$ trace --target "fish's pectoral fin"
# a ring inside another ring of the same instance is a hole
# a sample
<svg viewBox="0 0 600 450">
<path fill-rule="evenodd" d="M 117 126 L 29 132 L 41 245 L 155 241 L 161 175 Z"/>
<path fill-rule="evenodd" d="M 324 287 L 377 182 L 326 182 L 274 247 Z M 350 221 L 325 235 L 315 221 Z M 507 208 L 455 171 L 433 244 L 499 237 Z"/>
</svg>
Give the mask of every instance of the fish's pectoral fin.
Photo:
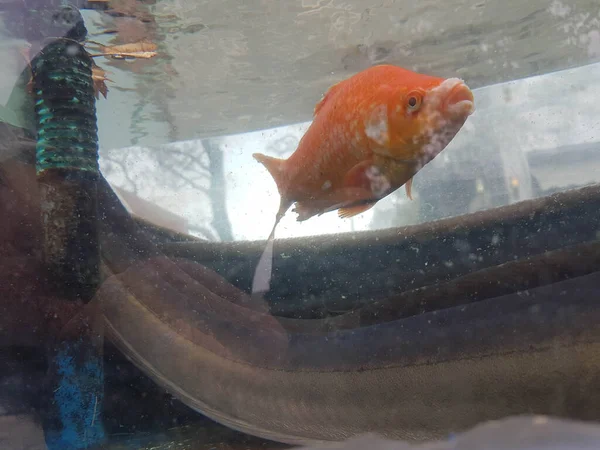
<svg viewBox="0 0 600 450">
<path fill-rule="evenodd" d="M 406 193 L 409 199 L 412 200 L 413 200 L 412 194 L 411 191 L 412 186 L 413 178 L 410 178 L 406 183 L 405 185 Z"/>
<path fill-rule="evenodd" d="M 361 189 L 370 192 L 370 198 L 376 201 L 384 197 L 393 190 L 395 180 L 390 179 L 387 173 L 376 163 L 371 159 L 367 159 L 357 164 L 349 170 L 345 176 L 343 184 L 345 188 L 350 188 Z"/>
<path fill-rule="evenodd" d="M 338 216 L 341 218 L 350 218 L 362 213 L 368 210 L 374 206 L 377 202 L 372 202 L 368 203 L 364 203 L 356 206 L 343 207 L 338 210 Z"/>
<path fill-rule="evenodd" d="M 371 191 L 371 183 L 370 179 L 371 173 L 377 170 L 373 163 L 373 160 L 369 159 L 361 162 L 352 167 L 346 174 L 343 182 L 343 186 L 349 188 L 359 188 Z"/>
</svg>

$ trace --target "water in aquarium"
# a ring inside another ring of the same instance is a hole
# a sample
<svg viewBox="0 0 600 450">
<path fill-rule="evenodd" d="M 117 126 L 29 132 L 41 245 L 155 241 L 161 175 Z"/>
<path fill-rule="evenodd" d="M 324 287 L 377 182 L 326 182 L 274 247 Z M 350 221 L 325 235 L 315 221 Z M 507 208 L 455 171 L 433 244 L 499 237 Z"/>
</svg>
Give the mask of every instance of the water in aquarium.
<svg viewBox="0 0 600 450">
<path fill-rule="evenodd" d="M 591 0 L 425 0 L 263 0 L 259 1 L 153 0 L 0 0 L 0 373 L 0 448 L 8 450 L 133 449 L 215 450 L 304 448 L 584 450 L 600 447 L 600 4 Z"/>
</svg>

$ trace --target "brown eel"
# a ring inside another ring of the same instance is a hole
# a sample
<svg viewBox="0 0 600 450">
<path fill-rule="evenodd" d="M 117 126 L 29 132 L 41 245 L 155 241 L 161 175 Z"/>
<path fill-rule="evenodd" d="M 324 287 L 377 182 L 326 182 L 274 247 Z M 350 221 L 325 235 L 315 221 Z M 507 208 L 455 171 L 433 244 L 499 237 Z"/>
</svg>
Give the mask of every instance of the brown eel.
<svg viewBox="0 0 600 450">
<path fill-rule="evenodd" d="M 110 275 L 97 295 L 104 305 L 108 336 L 145 372 L 186 404 L 219 422 L 252 435 L 293 444 L 331 444 L 365 432 L 375 432 L 387 437 L 417 440 L 438 438 L 486 420 L 527 412 L 554 414 L 590 414 L 591 397 L 599 401 L 596 384 L 600 370 L 600 308 L 600 273 L 594 273 L 539 288 L 381 323 L 323 332 L 310 326 L 285 327 L 285 321 L 259 310 L 250 309 L 211 291 L 219 277 L 199 264 L 171 260 L 143 239 L 109 190 L 104 189 L 100 200 L 107 214 L 102 235 L 103 256 Z"/>
<path fill-rule="evenodd" d="M 157 382 L 193 408 L 226 425 L 251 434 L 292 444 L 312 444 L 341 440 L 370 431 L 394 438 L 423 440 L 437 438 L 486 420 L 529 411 L 556 413 L 563 411 L 562 402 L 575 375 L 581 384 L 574 393 L 597 395 L 594 385 L 600 366 L 599 318 L 600 273 L 534 290 L 526 296 L 513 295 L 376 325 L 322 334 L 285 332 L 274 317 L 228 303 L 211 294 L 200 282 L 182 276 L 169 260 L 158 258 L 134 267 L 107 281 L 99 293 L 103 302 L 109 335 L 129 357 Z M 576 404 L 577 395 L 567 403 Z"/>
</svg>

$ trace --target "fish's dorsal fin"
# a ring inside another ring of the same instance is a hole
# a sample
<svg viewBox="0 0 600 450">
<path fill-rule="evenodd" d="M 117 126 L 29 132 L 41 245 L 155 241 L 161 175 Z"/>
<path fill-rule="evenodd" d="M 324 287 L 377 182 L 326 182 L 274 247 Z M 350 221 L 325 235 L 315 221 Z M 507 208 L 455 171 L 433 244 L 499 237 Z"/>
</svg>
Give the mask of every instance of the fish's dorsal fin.
<svg viewBox="0 0 600 450">
<path fill-rule="evenodd" d="M 327 101 L 331 98 L 336 91 L 340 88 L 343 81 L 341 81 L 331 86 L 325 93 L 322 98 L 315 106 L 313 114 L 313 117 L 317 117 L 316 116 L 323 107 Z"/>
<path fill-rule="evenodd" d="M 339 208 L 338 213 L 339 218 L 350 218 L 362 213 L 368 210 L 374 206 L 376 202 L 366 203 L 355 206 Z"/>
</svg>

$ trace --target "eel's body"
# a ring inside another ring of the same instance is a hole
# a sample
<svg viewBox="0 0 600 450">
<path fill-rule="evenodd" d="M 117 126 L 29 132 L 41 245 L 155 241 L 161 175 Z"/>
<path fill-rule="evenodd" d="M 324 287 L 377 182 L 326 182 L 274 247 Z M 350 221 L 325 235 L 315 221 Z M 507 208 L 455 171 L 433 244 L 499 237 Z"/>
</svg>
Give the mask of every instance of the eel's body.
<svg viewBox="0 0 600 450">
<path fill-rule="evenodd" d="M 125 281 L 106 284 L 103 297 L 109 335 L 150 376 L 191 407 L 224 424 L 247 433 L 287 443 L 312 445 L 329 441 L 339 441 L 364 432 L 376 432 L 388 437 L 415 440 L 438 438 L 486 420 L 527 412 L 561 414 L 566 403 L 583 408 L 590 403 L 583 396 L 599 397 L 594 382 L 600 372 L 600 344 L 597 325 L 600 315 L 597 306 L 599 274 L 580 280 L 571 280 L 523 298 L 515 296 L 486 301 L 460 308 L 425 314 L 389 323 L 329 334 L 286 334 L 266 317 L 248 317 L 261 331 L 253 331 L 249 324 L 236 325 L 240 317 L 227 305 L 220 305 L 213 299 L 196 303 L 211 309 L 210 318 L 199 312 L 190 314 L 190 299 L 180 290 L 158 285 L 166 302 L 179 303 L 157 311 L 156 297 L 148 301 L 126 278 L 157 282 L 162 275 L 146 277 L 151 270 L 146 264 L 124 276 Z M 575 391 L 569 387 L 576 376 L 580 384 Z M 568 303 L 561 296 L 561 290 L 571 292 Z M 542 307 L 534 306 L 542 298 Z"/>
<path fill-rule="evenodd" d="M 125 226 L 116 233 L 104 233 L 105 262 L 117 274 L 107 279 L 98 295 L 104 306 L 108 336 L 153 379 L 191 407 L 228 426 L 261 437 L 294 444 L 321 444 L 339 441 L 364 432 L 376 432 L 388 437 L 415 440 L 437 438 L 487 420 L 525 412 L 560 414 L 575 406 L 574 414 L 588 414 L 592 398 L 599 398 L 594 382 L 600 372 L 600 312 L 597 301 L 600 296 L 600 276 L 599 272 L 530 291 L 524 296 L 515 294 L 364 327 L 328 332 L 297 326 L 292 331 L 268 313 L 250 310 L 213 293 L 204 267 L 191 262 L 181 264 L 148 249 L 133 248 L 142 241 L 129 238 L 133 232 L 116 216 L 115 221 Z"/>
</svg>

